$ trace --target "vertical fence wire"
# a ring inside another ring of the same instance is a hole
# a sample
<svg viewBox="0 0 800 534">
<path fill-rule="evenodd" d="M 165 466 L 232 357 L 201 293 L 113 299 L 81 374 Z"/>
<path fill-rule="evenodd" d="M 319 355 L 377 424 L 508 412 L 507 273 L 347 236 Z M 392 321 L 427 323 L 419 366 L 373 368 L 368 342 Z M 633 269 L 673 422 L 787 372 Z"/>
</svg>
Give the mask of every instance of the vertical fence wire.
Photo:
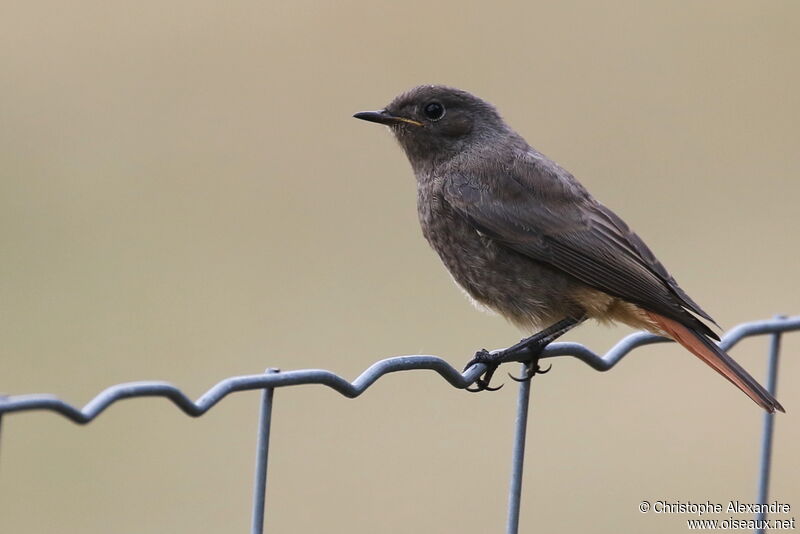
<svg viewBox="0 0 800 534">
<path fill-rule="evenodd" d="M 519 526 L 520 507 L 526 438 L 530 395 L 532 379 L 520 382 L 518 396 L 515 426 L 515 433 L 512 454 L 512 464 L 509 488 L 509 496 L 508 513 L 506 534 L 517 534 Z M 523 363 L 521 376 L 527 376 L 527 366 Z"/>
<path fill-rule="evenodd" d="M 3 417 L 4 413 L 0 412 L 0 451 L 2 451 L 2 431 Z M 0 394 L 0 402 L 4 400 L 7 396 L 3 394 Z M 0 456 L 1 459 L 3 457 L 1 456 Z"/>
<path fill-rule="evenodd" d="M 274 388 L 265 388 L 262 393 L 257 438 L 255 474 L 251 534 L 262 534 L 264 526 L 267 468 L 271 422 L 272 404 L 274 392 Z M 264 373 L 277 373 L 279 369 L 269 368 Z"/>
<path fill-rule="evenodd" d="M 759 481 L 757 495 L 757 503 L 763 505 L 767 503 L 770 477 L 775 415 L 774 413 L 765 413 L 763 417 L 763 425 L 761 447 Z M 766 389 L 774 396 L 776 395 L 781 335 L 780 331 L 771 335 Z M 765 530 L 762 526 L 767 515 L 762 505 L 756 516 L 756 534 L 764 534 Z"/>
</svg>

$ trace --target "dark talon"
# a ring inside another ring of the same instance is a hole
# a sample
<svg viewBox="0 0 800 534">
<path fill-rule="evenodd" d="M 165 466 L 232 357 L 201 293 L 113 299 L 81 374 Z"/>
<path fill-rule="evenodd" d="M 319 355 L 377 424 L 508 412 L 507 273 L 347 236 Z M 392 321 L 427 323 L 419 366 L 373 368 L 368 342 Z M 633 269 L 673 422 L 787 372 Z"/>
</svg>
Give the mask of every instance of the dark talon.
<svg viewBox="0 0 800 534">
<path fill-rule="evenodd" d="M 515 381 L 520 383 L 525 382 L 531 380 L 533 376 L 532 375 L 520 377 L 517 377 L 511 374 L 512 373 L 507 373 L 509 377 L 510 378 Z"/>
<path fill-rule="evenodd" d="M 527 366 L 525 374 L 523 377 L 516 377 L 509 373 L 508 374 L 511 379 L 517 382 L 525 382 L 530 380 L 537 374 L 546 374 L 552 369 L 552 365 L 548 365 L 547 369 L 543 369 L 539 366 L 538 359 L 537 361 L 532 362 Z"/>
<path fill-rule="evenodd" d="M 495 387 L 491 387 L 489 384 L 482 380 L 478 380 L 476 383 L 478 387 L 472 388 L 468 387 L 464 390 L 474 393 L 484 391 L 496 391 L 501 389 L 504 384 L 500 384 L 499 386 Z"/>
<path fill-rule="evenodd" d="M 468 362 L 464 368 L 465 371 L 474 365 L 479 363 L 484 364 L 487 368 L 482 377 L 478 378 L 475 382 L 476 387 L 472 388 L 468 387 L 464 389 L 470 392 L 496 391 L 502 388 L 503 384 L 497 387 L 490 386 L 492 376 L 499 366 L 500 362 L 495 361 L 498 359 L 485 349 L 482 349 L 476 353 L 474 358 Z"/>
</svg>

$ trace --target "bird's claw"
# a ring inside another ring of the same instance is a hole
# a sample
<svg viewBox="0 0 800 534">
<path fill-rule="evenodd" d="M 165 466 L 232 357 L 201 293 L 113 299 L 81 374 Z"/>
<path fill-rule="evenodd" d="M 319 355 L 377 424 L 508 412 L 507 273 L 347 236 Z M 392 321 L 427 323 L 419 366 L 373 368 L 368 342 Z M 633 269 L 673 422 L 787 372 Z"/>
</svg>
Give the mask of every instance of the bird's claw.
<svg viewBox="0 0 800 534">
<path fill-rule="evenodd" d="M 501 363 L 498 358 L 485 349 L 480 349 L 475 355 L 466 365 L 464 368 L 465 371 L 474 365 L 480 363 L 486 365 L 486 372 L 474 382 L 476 387 L 466 387 L 465 389 L 470 392 L 492 391 L 496 391 L 502 388 L 503 384 L 493 388 L 490 384 L 493 375 Z"/>
<path fill-rule="evenodd" d="M 500 390 L 504 384 L 500 384 L 499 386 L 495 387 L 491 387 L 488 382 L 482 379 L 478 379 L 475 383 L 477 387 L 471 388 L 473 387 L 466 387 L 465 390 L 469 392 L 493 391 Z"/>
<path fill-rule="evenodd" d="M 548 365 L 547 369 L 543 369 L 539 366 L 538 359 L 533 361 L 526 366 L 526 370 L 524 376 L 520 377 L 516 377 L 509 373 L 508 374 L 511 379 L 517 382 L 523 382 L 530 381 L 535 375 L 540 374 L 546 374 L 552 369 L 552 365 Z"/>
</svg>

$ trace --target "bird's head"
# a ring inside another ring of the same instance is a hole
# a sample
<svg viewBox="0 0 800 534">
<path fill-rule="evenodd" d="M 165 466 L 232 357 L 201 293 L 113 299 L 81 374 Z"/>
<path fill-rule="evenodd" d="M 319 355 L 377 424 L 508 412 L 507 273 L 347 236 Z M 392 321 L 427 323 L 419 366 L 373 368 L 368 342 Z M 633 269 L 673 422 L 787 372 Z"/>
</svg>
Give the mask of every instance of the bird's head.
<svg viewBox="0 0 800 534">
<path fill-rule="evenodd" d="M 398 96 L 382 110 L 355 113 L 355 118 L 387 125 L 393 132 L 415 169 L 427 167 L 462 152 L 478 142 L 487 143 L 508 132 L 508 128 L 492 105 L 465 91 L 440 85 L 424 85 L 412 89 Z"/>
</svg>

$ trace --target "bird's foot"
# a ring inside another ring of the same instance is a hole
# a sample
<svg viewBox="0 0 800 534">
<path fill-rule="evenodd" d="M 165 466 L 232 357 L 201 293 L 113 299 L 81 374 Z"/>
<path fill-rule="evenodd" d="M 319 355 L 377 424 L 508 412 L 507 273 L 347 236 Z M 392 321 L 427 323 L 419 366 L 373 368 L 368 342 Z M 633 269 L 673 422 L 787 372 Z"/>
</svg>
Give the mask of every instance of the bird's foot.
<svg viewBox="0 0 800 534">
<path fill-rule="evenodd" d="M 475 388 L 466 387 L 466 390 L 471 392 L 490 391 L 496 391 L 502 388 L 503 384 L 497 387 L 491 387 L 490 383 L 493 375 L 499 366 L 503 361 L 497 357 L 502 355 L 502 351 L 493 354 L 485 349 L 480 349 L 464 368 L 464 372 L 475 364 L 485 364 L 486 370 L 475 382 Z"/>
<path fill-rule="evenodd" d="M 516 381 L 524 381 L 532 379 L 535 374 L 543 374 L 549 371 L 550 367 L 544 370 L 538 365 L 539 356 L 550 340 L 546 338 L 533 339 L 527 337 L 515 345 L 504 350 L 491 353 L 485 349 L 478 351 L 473 358 L 466 364 L 464 371 L 476 364 L 482 364 L 486 366 L 486 371 L 475 382 L 475 387 L 466 389 L 471 392 L 490 391 L 496 391 L 502 388 L 502 384 L 496 387 L 490 386 L 493 375 L 501 364 L 514 361 L 528 362 L 527 370 L 524 377 L 518 378 L 508 375 Z"/>
<path fill-rule="evenodd" d="M 584 315 L 576 319 L 568 317 L 529 337 L 506 349 L 492 353 L 484 349 L 478 351 L 473 359 L 468 362 L 463 371 L 465 371 L 475 364 L 482 364 L 486 366 L 486 371 L 475 382 L 476 388 L 465 388 L 470 392 L 487 391 L 496 391 L 503 386 L 494 387 L 490 386 L 491 379 L 500 364 L 513 361 L 527 363 L 525 376 L 519 378 L 511 376 L 515 381 L 525 381 L 530 380 L 537 374 L 543 374 L 549 371 L 550 367 L 542 370 L 539 364 L 539 359 L 546 346 L 574 327 L 587 319 Z"/>
</svg>

